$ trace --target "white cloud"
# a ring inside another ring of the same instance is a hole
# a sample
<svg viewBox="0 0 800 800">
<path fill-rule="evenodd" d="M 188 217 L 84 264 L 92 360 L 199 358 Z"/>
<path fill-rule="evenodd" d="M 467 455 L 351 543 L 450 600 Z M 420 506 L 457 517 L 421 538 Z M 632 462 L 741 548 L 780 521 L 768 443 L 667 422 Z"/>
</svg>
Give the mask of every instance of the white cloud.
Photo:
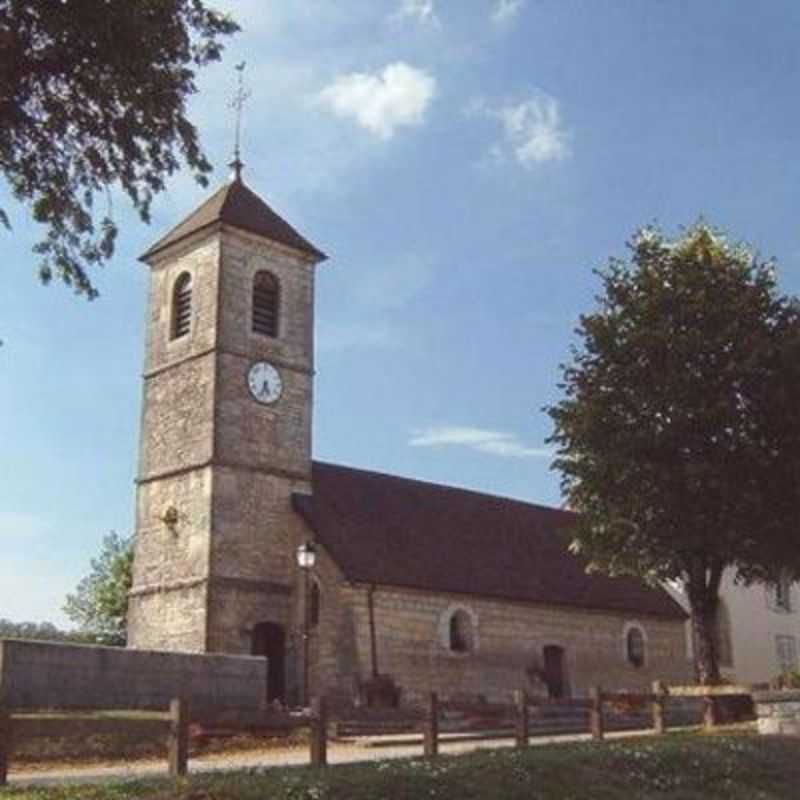
<svg viewBox="0 0 800 800">
<path fill-rule="evenodd" d="M 569 141 L 570 137 L 562 124 L 560 108 L 557 100 L 545 94 L 538 94 L 517 104 L 507 104 L 494 109 L 479 101 L 470 106 L 467 113 L 481 113 L 500 122 L 503 134 L 502 140 L 492 145 L 489 152 L 493 159 L 503 162 L 510 156 L 525 168 L 529 169 L 546 162 L 566 159 L 571 153 Z"/>
<path fill-rule="evenodd" d="M 332 110 L 337 116 L 355 119 L 357 123 L 382 139 L 390 139 L 398 127 L 420 125 L 436 90 L 436 79 L 424 71 L 402 62 L 396 62 L 385 67 L 382 72 L 376 74 L 354 73 L 338 76 L 331 85 L 322 90 L 319 96 L 321 102 Z"/>
<path fill-rule="evenodd" d="M 470 427 L 442 426 L 428 428 L 416 431 L 409 442 L 411 446 L 422 447 L 463 446 L 483 453 L 510 458 L 550 458 L 554 453 L 546 448 L 535 448 L 524 445 L 515 434 Z"/>
<path fill-rule="evenodd" d="M 490 16 L 493 23 L 497 25 L 502 25 L 509 22 L 515 18 L 524 5 L 525 0 L 495 0 Z"/>
<path fill-rule="evenodd" d="M 397 12 L 393 15 L 393 19 L 399 20 L 410 19 L 415 20 L 421 24 L 436 28 L 440 27 L 441 23 L 435 11 L 434 0 L 402 0 L 401 5 Z"/>
</svg>

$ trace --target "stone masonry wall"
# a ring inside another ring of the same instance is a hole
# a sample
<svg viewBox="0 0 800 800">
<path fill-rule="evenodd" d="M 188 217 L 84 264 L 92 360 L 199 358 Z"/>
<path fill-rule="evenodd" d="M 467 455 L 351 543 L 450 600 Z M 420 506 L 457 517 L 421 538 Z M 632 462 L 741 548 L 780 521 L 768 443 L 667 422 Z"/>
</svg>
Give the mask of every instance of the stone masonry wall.
<svg viewBox="0 0 800 800">
<path fill-rule="evenodd" d="M 759 734 L 770 734 L 800 736 L 800 690 L 782 690 L 780 691 L 758 692 L 754 694 Z"/>
<path fill-rule="evenodd" d="M 222 245 L 221 304 L 215 428 L 215 456 L 223 464 L 288 473 L 292 476 L 310 477 L 313 350 L 313 264 L 261 239 L 226 230 Z M 261 270 L 268 270 L 279 282 L 279 335 L 275 338 L 251 332 L 253 278 Z M 250 365 L 256 360 L 268 360 L 280 371 L 283 385 L 282 397 L 270 405 L 260 405 L 253 400 L 247 387 L 246 377 Z"/>
<path fill-rule="evenodd" d="M 149 287 L 144 368 L 145 374 L 206 351 L 214 346 L 217 336 L 217 300 L 219 275 L 220 239 L 214 230 L 192 236 L 157 256 L 150 268 L 151 278 Z M 192 319 L 189 335 L 174 340 L 170 338 L 172 290 L 178 278 L 184 271 L 192 275 Z"/>
<path fill-rule="evenodd" d="M 296 565 L 295 531 L 305 530 L 301 519 L 291 509 L 291 492 L 296 491 L 308 491 L 308 482 L 289 479 L 264 473 L 219 467 L 214 472 L 215 491 L 214 495 L 212 557 L 213 575 L 279 583 L 288 588 Z"/>
<path fill-rule="evenodd" d="M 307 534 L 289 503 L 292 491 L 310 491 L 314 299 L 314 266 L 306 255 L 226 225 L 216 225 L 156 255 L 151 266 L 137 505 L 136 547 L 130 609 L 130 641 L 132 646 L 250 653 L 252 628 L 260 622 L 274 622 L 286 628 L 289 647 L 296 645 L 291 618 L 295 587 L 294 540 Z M 279 329 L 276 338 L 252 332 L 252 291 L 254 275 L 262 269 L 271 272 L 279 282 Z M 259 405 L 249 394 L 246 375 L 253 362 L 266 359 L 282 373 L 283 395 L 272 405 Z M 192 275 L 192 314 L 189 335 L 171 340 L 173 287 L 185 271 Z M 178 525 L 166 526 L 163 515 L 169 507 L 178 510 Z"/>
<path fill-rule="evenodd" d="M 150 587 L 160 584 L 206 577 L 208 573 L 209 546 L 208 535 L 211 519 L 212 471 L 209 466 L 153 482 L 142 484 L 138 487 L 136 512 L 137 552 L 134 564 L 134 587 Z M 163 518 L 169 507 L 178 509 L 178 518 L 174 526 L 168 526 Z"/>
<path fill-rule="evenodd" d="M 359 674 L 356 653 L 354 622 L 351 604 L 353 591 L 323 545 L 316 543 L 317 559 L 311 578 L 318 585 L 320 593 L 319 623 L 310 630 L 310 655 L 309 686 L 311 695 L 324 694 L 336 705 L 350 706 L 358 694 Z M 303 665 L 299 652 L 305 611 L 303 577 L 297 569 L 295 600 L 293 613 L 298 655 L 298 669 Z M 300 533 L 295 541 L 297 545 L 309 537 L 308 533 Z M 363 677 L 368 678 L 370 674 L 368 665 Z"/>
<path fill-rule="evenodd" d="M 213 472 L 207 465 L 213 454 L 213 436 L 216 357 L 211 350 L 216 339 L 219 260 L 220 249 L 218 236 L 197 235 L 159 256 L 151 266 L 136 509 L 135 555 L 129 613 L 129 640 L 131 647 L 202 651 L 206 644 L 206 579 L 208 572 Z M 184 271 L 192 275 L 192 314 L 189 334 L 174 340 L 170 338 L 173 286 Z M 163 518 L 168 508 L 178 511 L 177 525 L 167 527 Z"/>
<path fill-rule="evenodd" d="M 151 649 L 199 653 L 207 651 L 207 605 L 208 587 L 205 579 L 168 584 L 168 588 L 157 587 L 134 588 L 130 597 L 128 613 L 128 647 L 134 649 Z"/>
<path fill-rule="evenodd" d="M 212 483 L 213 473 L 210 466 L 139 485 L 137 491 L 135 556 L 128 614 L 129 641 L 130 647 L 204 651 L 207 637 L 206 590 L 205 581 L 208 574 Z M 169 507 L 178 509 L 178 520 L 174 526 L 168 526 L 162 518 Z"/>
<path fill-rule="evenodd" d="M 545 693 L 544 683 L 529 674 L 529 666 L 541 666 L 543 649 L 547 644 L 564 647 L 567 679 L 572 695 L 585 695 L 590 687 L 598 684 L 611 689 L 646 689 L 657 679 L 680 684 L 689 679 L 682 622 L 608 612 L 538 606 L 487 599 L 378 587 L 374 594 L 378 671 L 391 676 L 402 691 L 402 703 L 417 703 L 432 689 L 447 697 L 459 695 L 506 701 L 510 691 L 523 687 L 533 693 Z M 367 680 L 371 673 L 370 639 L 366 588 L 339 588 L 341 608 L 337 636 L 352 630 L 352 675 L 331 675 L 330 684 L 340 691 L 355 682 Z M 449 614 L 458 609 L 464 609 L 472 618 L 474 649 L 468 653 L 455 653 L 449 650 Z M 637 668 L 626 661 L 625 635 L 630 624 L 638 624 L 646 638 L 645 664 Z M 340 657 L 338 669 L 348 668 Z"/>
<path fill-rule="evenodd" d="M 14 640 L 0 640 L 0 694 L 10 706 L 18 709 L 71 708 L 93 709 L 165 709 L 172 698 L 182 694 L 187 697 L 193 714 L 214 709 L 250 711 L 262 709 L 266 706 L 266 660 L 262 658 L 125 650 L 124 649 Z"/>
<path fill-rule="evenodd" d="M 215 354 L 209 353 L 153 375 L 145 383 L 143 400 L 144 408 L 140 446 L 140 479 L 146 479 L 207 462 L 212 456 L 213 435 Z"/>
<path fill-rule="evenodd" d="M 142 427 L 140 438 L 139 480 L 206 461 L 212 456 L 215 376 L 215 357 L 211 351 L 216 341 L 220 245 L 217 237 L 198 240 L 193 237 L 184 245 L 171 251 L 151 267 L 144 377 Z M 170 337 L 173 287 L 180 276 L 187 271 L 192 277 L 192 312 L 189 334 L 176 339 Z"/>
<path fill-rule="evenodd" d="M 313 363 L 314 287 L 314 267 L 308 260 L 296 252 L 240 230 L 224 227 L 222 241 L 222 301 L 220 312 L 219 346 L 226 351 L 289 364 L 311 370 Z M 252 315 L 252 284 L 255 274 L 261 270 L 267 270 L 277 278 L 280 288 L 280 308 L 278 336 L 274 338 L 252 332 L 250 322 Z"/>
<path fill-rule="evenodd" d="M 286 630 L 288 685 L 292 685 L 297 639 L 290 612 L 295 598 L 295 540 L 308 534 L 291 506 L 291 494 L 296 491 L 310 492 L 313 352 L 313 264 L 298 254 L 254 236 L 225 227 L 222 231 L 219 327 L 214 420 L 214 483 L 209 571 L 209 650 L 250 653 L 252 629 L 261 622 L 273 622 Z M 268 270 L 279 282 L 279 311 L 278 334 L 275 338 L 251 332 L 253 278 L 259 270 Z M 257 403 L 250 394 L 246 376 L 253 361 L 268 360 L 280 371 L 283 387 L 280 398 L 270 406 Z"/>
</svg>

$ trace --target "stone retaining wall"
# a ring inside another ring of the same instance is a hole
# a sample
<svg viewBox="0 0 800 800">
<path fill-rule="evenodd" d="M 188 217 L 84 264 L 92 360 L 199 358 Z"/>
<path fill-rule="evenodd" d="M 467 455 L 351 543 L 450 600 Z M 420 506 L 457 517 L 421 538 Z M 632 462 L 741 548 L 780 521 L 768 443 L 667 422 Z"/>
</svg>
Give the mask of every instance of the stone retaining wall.
<svg viewBox="0 0 800 800">
<path fill-rule="evenodd" d="M 0 698 L 9 706 L 19 709 L 164 709 L 172 698 L 181 695 L 189 700 L 193 715 L 207 711 L 258 711 L 266 708 L 267 660 L 261 657 L 165 652 L 5 639 L 0 641 Z"/>
<path fill-rule="evenodd" d="M 778 691 L 756 692 L 753 696 L 756 707 L 759 734 L 776 734 L 800 736 L 800 690 L 780 690 Z"/>
</svg>

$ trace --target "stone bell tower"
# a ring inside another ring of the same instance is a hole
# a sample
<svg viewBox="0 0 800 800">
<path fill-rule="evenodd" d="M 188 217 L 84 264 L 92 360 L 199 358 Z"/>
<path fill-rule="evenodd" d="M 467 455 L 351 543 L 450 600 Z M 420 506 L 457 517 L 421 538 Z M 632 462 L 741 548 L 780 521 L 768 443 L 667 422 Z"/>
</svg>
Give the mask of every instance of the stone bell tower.
<svg viewBox="0 0 800 800">
<path fill-rule="evenodd" d="M 290 506 L 292 492 L 311 492 L 311 447 L 314 285 L 315 265 L 326 257 L 283 220 L 243 183 L 238 175 L 141 256 L 151 270 L 137 489 L 134 573 L 129 615 L 129 645 L 136 648 L 268 654 L 275 660 L 284 658 L 284 641 L 290 621 L 295 579 L 294 550 L 303 536 L 302 523 Z"/>
</svg>

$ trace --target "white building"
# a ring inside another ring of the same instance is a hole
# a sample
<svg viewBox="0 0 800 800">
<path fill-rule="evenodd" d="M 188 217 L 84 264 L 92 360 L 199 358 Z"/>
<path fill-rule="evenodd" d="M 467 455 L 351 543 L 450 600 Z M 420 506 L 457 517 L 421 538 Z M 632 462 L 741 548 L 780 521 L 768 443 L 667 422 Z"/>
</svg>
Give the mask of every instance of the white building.
<svg viewBox="0 0 800 800">
<path fill-rule="evenodd" d="M 748 586 L 734 584 L 732 573 L 728 572 L 723 578 L 720 593 L 719 628 L 717 639 L 720 667 L 723 677 L 734 682 L 747 684 L 768 682 L 783 672 L 800 670 L 798 651 L 800 644 L 800 584 L 792 583 L 787 579 L 771 585 L 756 584 Z M 690 660 L 695 660 L 691 622 L 687 622 L 687 650 Z M 688 599 L 678 591 L 673 593 L 688 612 Z"/>
</svg>

